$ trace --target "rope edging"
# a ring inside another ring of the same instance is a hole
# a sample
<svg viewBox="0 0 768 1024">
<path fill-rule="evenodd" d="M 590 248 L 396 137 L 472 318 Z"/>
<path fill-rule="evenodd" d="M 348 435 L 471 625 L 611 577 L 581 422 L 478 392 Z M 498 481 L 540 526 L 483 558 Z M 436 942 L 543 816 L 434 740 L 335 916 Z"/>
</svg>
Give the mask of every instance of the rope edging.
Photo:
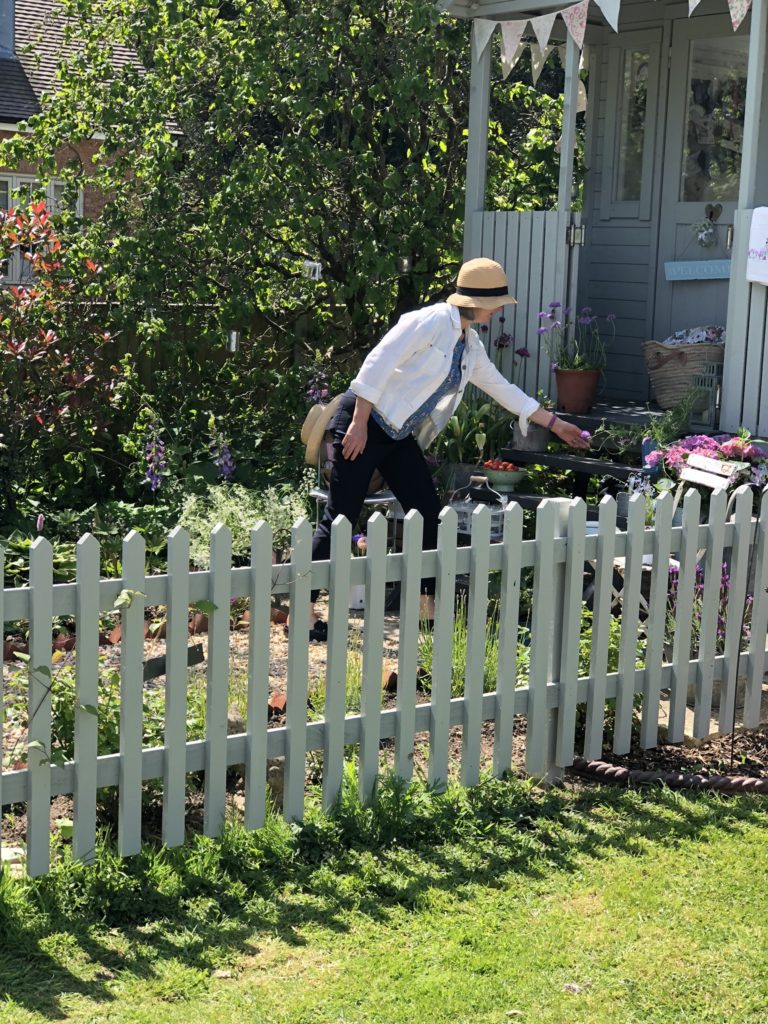
<svg viewBox="0 0 768 1024">
<path fill-rule="evenodd" d="M 768 778 L 756 778 L 738 775 L 707 775 L 630 769 L 598 760 L 588 761 L 576 756 L 570 769 L 576 774 L 599 781 L 624 786 L 646 786 L 656 784 L 662 784 L 672 789 L 709 790 L 726 793 L 749 793 L 768 794 Z"/>
</svg>

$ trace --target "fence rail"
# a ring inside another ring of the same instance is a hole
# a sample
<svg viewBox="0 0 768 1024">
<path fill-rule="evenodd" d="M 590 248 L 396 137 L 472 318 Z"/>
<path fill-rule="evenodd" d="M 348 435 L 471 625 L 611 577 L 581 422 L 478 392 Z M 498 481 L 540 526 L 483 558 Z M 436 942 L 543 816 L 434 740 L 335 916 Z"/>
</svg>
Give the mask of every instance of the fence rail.
<svg viewBox="0 0 768 1024">
<path fill-rule="evenodd" d="M 143 782 L 162 779 L 163 839 L 170 847 L 184 842 L 186 774 L 204 772 L 204 833 L 216 837 L 224 824 L 228 766 L 245 765 L 245 825 L 256 829 L 265 822 L 267 760 L 284 757 L 284 815 L 291 820 L 303 818 L 307 753 L 322 750 L 324 806 L 331 807 L 340 791 L 346 747 L 357 747 L 360 796 L 370 800 L 380 771 L 381 741 L 394 740 L 394 771 L 410 780 L 416 733 L 429 734 L 429 781 L 440 786 L 448 780 L 450 728 L 462 729 L 461 780 L 467 786 L 479 781 L 482 723 L 494 722 L 493 772 L 498 775 L 510 768 L 518 716 L 524 716 L 526 771 L 537 778 L 555 775 L 574 761 L 579 708 L 584 722 L 583 756 L 599 757 L 604 744 L 607 701 L 613 703 L 612 745 L 616 754 L 628 753 L 638 704 L 641 746 L 656 745 L 664 697 L 667 738 L 682 741 L 689 691 L 694 692 L 693 735 L 704 736 L 709 728 L 714 685 L 719 683 L 719 728 L 725 733 L 733 727 L 738 686 L 743 684 L 743 725 L 759 724 L 768 624 L 768 498 L 753 517 L 751 490 L 741 487 L 727 522 L 725 493 L 711 496 L 706 522 L 701 522 L 699 493 L 685 496 L 683 526 L 672 526 L 672 497 L 665 494 L 657 503 L 653 526 L 645 526 L 646 506 L 642 497 L 631 498 L 626 531 L 617 532 L 614 499 L 602 500 L 597 524 L 587 524 L 584 502 L 549 498 L 536 510 L 535 537 L 523 540 L 523 512 L 515 503 L 505 510 L 503 541 L 490 544 L 490 511 L 482 507 L 473 512 L 470 546 L 458 545 L 455 510 L 443 510 L 437 550 L 421 552 L 421 517 L 413 511 L 405 517 L 401 552 L 387 553 L 386 521 L 378 513 L 369 520 L 367 555 L 353 557 L 350 524 L 341 518 L 333 525 L 331 559 L 311 562 L 311 524 L 303 519 L 293 529 L 290 562 L 273 566 L 271 530 L 262 522 L 252 530 L 249 566 L 232 567 L 231 535 L 221 526 L 212 534 L 210 570 L 190 573 L 188 535 L 178 527 L 169 535 L 167 574 L 146 577 L 143 538 L 133 531 L 124 541 L 121 580 L 99 579 L 99 544 L 89 535 L 77 544 L 77 581 L 53 585 L 51 544 L 40 537 L 30 551 L 30 586 L 0 591 L 0 620 L 29 622 L 27 766 L 0 772 L 0 804 L 27 803 L 27 869 L 33 876 L 50 870 L 50 798 L 58 794 L 74 795 L 74 855 L 88 860 L 95 846 L 97 790 L 118 787 L 118 850 L 125 856 L 140 850 Z M 76 619 L 74 760 L 63 765 L 51 764 L 52 619 L 66 614 Z M 144 618 L 147 605 L 167 607 L 164 745 L 143 750 Z M 117 608 L 121 617 L 119 750 L 98 757 L 99 615 Z M 209 621 L 204 740 L 187 741 L 189 606 L 208 601 Z M 230 600 L 249 598 L 246 732 L 228 736 Z M 307 720 L 309 600 L 313 587 L 330 588 L 324 719 Z M 291 611 L 284 726 L 268 725 L 271 601 L 287 594 Z M 385 587 L 395 581 L 402 586 L 395 707 L 381 706 Z M 365 585 L 360 712 L 346 713 L 349 587 Z M 430 696 L 424 704 L 417 701 L 420 579 L 432 576 L 437 580 Z M 457 574 L 469 577 L 466 660 L 462 696 L 452 696 L 452 652 Z M 484 659 L 490 573 L 498 591 L 498 662 L 494 692 L 486 692 Z M 531 579 L 530 643 L 527 677 L 518 666 L 521 587 Z M 588 639 L 585 635 L 584 567 L 595 575 Z M 620 628 L 616 666 L 609 671 L 609 645 L 615 628 Z M 728 565 L 727 608 L 722 608 L 721 565 Z M 675 558 L 674 606 L 670 605 L 669 559 Z M 749 638 L 742 637 L 745 606 L 752 608 Z M 622 599 L 616 603 L 616 571 L 621 571 Z M 580 673 L 587 641 L 589 674 Z M 696 615 L 699 639 L 692 648 L 692 624 Z M 643 656 L 638 662 L 638 635 L 645 636 Z"/>
</svg>

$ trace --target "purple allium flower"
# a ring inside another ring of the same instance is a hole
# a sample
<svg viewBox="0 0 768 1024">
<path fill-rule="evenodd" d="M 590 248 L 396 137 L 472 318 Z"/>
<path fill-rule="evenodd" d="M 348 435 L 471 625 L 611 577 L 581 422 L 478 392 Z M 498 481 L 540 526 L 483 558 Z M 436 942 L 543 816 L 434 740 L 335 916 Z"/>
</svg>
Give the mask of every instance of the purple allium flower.
<svg viewBox="0 0 768 1024">
<path fill-rule="evenodd" d="M 611 313 L 606 316 L 607 323 L 611 323 L 615 322 L 616 318 L 616 314 L 612 313 Z"/>
<path fill-rule="evenodd" d="M 592 314 L 592 307 L 586 306 L 584 306 L 581 311 L 582 316 L 587 316 Z"/>
<path fill-rule="evenodd" d="M 499 323 L 503 324 L 505 322 L 506 318 L 504 315 L 500 315 L 498 318 Z"/>
<path fill-rule="evenodd" d="M 41 513 L 37 517 L 36 524 L 36 528 L 38 533 L 42 532 L 44 527 L 45 520 L 45 516 Z"/>
<path fill-rule="evenodd" d="M 549 305 L 549 309 L 552 310 L 556 310 L 560 308 L 561 308 L 561 303 L 557 302 L 551 302 Z"/>
<path fill-rule="evenodd" d="M 539 335 L 543 335 L 548 334 L 551 329 L 550 327 L 542 327 L 538 328 L 536 333 Z"/>
<path fill-rule="evenodd" d="M 510 334 L 505 332 L 499 335 L 496 339 L 494 343 L 497 348 L 502 349 L 511 346 L 514 342 L 514 338 Z"/>
<path fill-rule="evenodd" d="M 582 430 L 579 435 L 582 439 L 587 440 L 591 440 L 591 434 L 590 432 L 586 430 Z"/>
<path fill-rule="evenodd" d="M 568 317 L 573 311 L 572 307 L 566 307 L 563 311 L 563 313 L 564 317 Z"/>
<path fill-rule="evenodd" d="M 222 439 L 217 439 L 217 449 L 215 449 L 214 465 L 217 467 L 221 476 L 226 481 L 230 483 L 234 476 L 235 466 L 231 454 L 230 448 L 227 442 Z"/>
<path fill-rule="evenodd" d="M 487 333 L 489 328 L 487 324 L 483 324 L 479 326 L 482 333 Z"/>
<path fill-rule="evenodd" d="M 522 347 L 515 349 L 515 354 L 523 358 L 529 358 L 531 354 L 527 347 Z"/>
<path fill-rule="evenodd" d="M 162 475 L 167 467 L 165 455 L 165 445 L 156 433 L 145 445 L 145 454 L 146 466 L 145 479 L 154 494 L 162 484 Z"/>
<path fill-rule="evenodd" d="M 579 325 L 583 325 L 585 326 L 591 324 L 592 318 L 588 316 L 580 316 L 577 321 Z"/>
<path fill-rule="evenodd" d="M 550 318 L 550 311 L 541 311 L 537 314 L 539 318 Z"/>
</svg>

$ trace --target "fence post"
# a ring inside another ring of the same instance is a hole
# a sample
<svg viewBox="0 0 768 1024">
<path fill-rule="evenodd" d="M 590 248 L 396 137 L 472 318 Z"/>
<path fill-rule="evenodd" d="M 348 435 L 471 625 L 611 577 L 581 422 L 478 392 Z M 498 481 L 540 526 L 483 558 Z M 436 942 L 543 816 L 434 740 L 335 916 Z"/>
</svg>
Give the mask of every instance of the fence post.
<svg viewBox="0 0 768 1024">
<path fill-rule="evenodd" d="M 513 739 L 517 675 L 517 653 L 519 630 L 519 616 L 523 513 L 522 507 L 511 500 L 504 514 L 502 564 L 501 599 L 499 615 L 499 633 L 496 688 L 496 711 L 494 731 L 493 775 L 499 777 L 510 768 Z"/>
<path fill-rule="evenodd" d="M 327 655 L 325 693 L 323 771 L 323 807 L 328 811 L 338 799 L 343 782 L 344 756 L 344 734 L 346 710 L 346 689 L 348 658 L 348 630 L 352 545 L 351 522 L 339 514 L 334 520 L 331 529 L 331 536 Z"/>
<path fill-rule="evenodd" d="M 283 814 L 286 821 L 301 821 L 304 815 L 307 709 L 309 661 L 308 655 L 309 609 L 312 584 L 311 573 L 312 569 L 311 550 L 312 531 L 308 520 L 302 519 L 294 524 L 291 533 L 291 552 L 289 592 L 290 616 L 290 628 L 287 663 L 286 748 Z"/>
<path fill-rule="evenodd" d="M 229 528 L 219 523 L 212 532 L 209 580 L 209 599 L 213 606 L 209 613 L 208 654 L 206 697 L 206 735 L 203 830 L 206 836 L 219 836 L 223 827 L 226 805 L 227 731 L 229 687 L 229 647 L 232 539 Z"/>
<path fill-rule="evenodd" d="M 430 785 L 438 789 L 445 789 L 448 777 L 450 710 L 452 679 L 452 645 L 456 575 L 457 529 L 458 518 L 455 509 L 445 507 L 441 512 L 438 538 L 435 613 L 432 654 L 432 679 L 430 725 L 430 754 L 428 780 Z"/>
<path fill-rule="evenodd" d="M 757 728 L 760 721 L 761 699 L 766 657 L 765 651 L 768 628 L 768 489 L 763 490 L 754 540 L 755 548 L 755 562 L 753 603 L 749 649 L 749 672 L 745 689 L 743 725 L 748 729 Z"/>
<path fill-rule="evenodd" d="M 556 721 L 556 739 L 555 764 L 560 770 L 573 764 L 575 739 L 577 683 L 579 674 L 580 639 L 584 582 L 584 556 L 586 536 L 586 503 L 579 498 L 569 503 L 567 511 L 567 562 L 564 568 L 563 591 L 563 612 L 562 627 L 557 634 L 561 636 L 560 665 L 555 677 L 560 681 L 559 698 Z"/>
<path fill-rule="evenodd" d="M 721 733 L 732 732 L 735 724 L 742 617 L 745 604 L 748 577 L 751 532 L 752 492 L 748 485 L 743 485 L 736 490 L 735 512 L 733 517 L 735 534 L 731 554 L 729 573 L 729 589 L 724 650 L 725 660 L 720 692 L 719 729 Z"/>
<path fill-rule="evenodd" d="M 185 836 L 187 681 L 188 676 L 187 653 L 189 637 L 189 537 L 186 530 L 176 525 L 169 535 L 167 549 L 166 648 L 166 674 L 165 685 L 166 717 L 164 735 L 165 756 L 164 761 L 162 830 L 163 844 L 170 847 L 182 845 Z"/>
<path fill-rule="evenodd" d="M 531 644 L 526 739 L 526 773 L 549 784 L 562 776 L 562 770 L 555 766 L 556 711 L 547 709 L 547 687 L 556 678 L 560 678 L 562 644 L 563 599 L 567 564 L 555 561 L 555 541 L 566 537 L 569 498 L 547 499 L 539 505 L 536 515 L 536 539 L 531 627 Z"/>
<path fill-rule="evenodd" d="M 122 581 L 123 591 L 120 596 L 121 634 L 120 661 L 120 762 L 119 785 L 118 850 L 121 857 L 137 854 L 141 847 L 143 712 L 143 685 L 145 552 L 146 548 L 144 537 L 133 529 L 124 539 L 122 547 Z"/>
<path fill-rule="evenodd" d="M 645 671 L 640 733 L 640 744 L 644 749 L 657 745 L 660 704 L 664 638 L 667 613 L 667 602 L 673 504 L 672 494 L 665 492 L 657 499 L 654 520 L 652 577 L 649 597 L 647 639 L 645 658 Z"/>
<path fill-rule="evenodd" d="M 700 518 L 700 493 L 692 488 L 685 494 L 683 510 L 683 536 L 679 555 L 680 567 L 678 575 L 675 616 L 675 629 L 673 645 L 673 665 L 667 736 L 667 741 L 671 743 L 681 742 L 684 734 L 690 667 L 693 607 L 696 572 L 699 522 Z"/>
<path fill-rule="evenodd" d="M 29 663 L 28 788 L 27 819 L 27 869 L 30 877 L 47 873 L 50 865 L 51 729 L 51 644 L 53 611 L 52 548 L 46 538 L 38 537 L 30 548 L 30 592 Z"/>
<path fill-rule="evenodd" d="M 405 516 L 403 529 L 401 589 L 400 594 L 400 627 L 397 678 L 397 715 L 395 741 L 395 773 L 406 782 L 412 778 L 415 725 L 416 681 L 418 667 L 418 646 L 420 587 L 422 555 L 423 519 L 418 510 L 412 509 Z"/>
<path fill-rule="evenodd" d="M 245 798 L 244 817 L 246 829 L 256 829 L 264 824 L 266 808 L 266 782 L 271 608 L 272 552 L 273 537 L 271 527 L 264 521 L 259 521 L 251 532 L 249 591 L 249 640 L 246 727 Z"/>
<path fill-rule="evenodd" d="M 590 684 L 588 692 L 584 746 L 584 757 L 588 759 L 599 759 L 602 753 L 605 722 L 607 683 L 607 671 L 612 613 L 614 561 L 616 530 L 617 508 L 614 498 L 606 496 L 600 501 L 592 612 L 592 642 L 590 654 Z"/>
<path fill-rule="evenodd" d="M 78 542 L 76 548 L 77 570 L 76 627 L 76 706 L 74 710 L 74 754 L 76 765 L 73 800 L 74 806 L 73 856 L 87 862 L 92 862 L 95 854 L 97 788 L 99 660 L 98 642 L 100 601 L 100 545 L 94 536 L 86 533 Z"/>
<path fill-rule="evenodd" d="M 634 711 L 636 656 L 642 575 L 645 515 L 645 500 L 642 495 L 634 494 L 629 498 L 625 562 L 621 604 L 621 630 L 619 652 L 617 696 L 616 696 L 613 749 L 616 754 L 624 754 L 630 750 Z"/>
<path fill-rule="evenodd" d="M 727 507 L 727 495 L 724 489 L 713 493 L 710 499 L 704 571 L 704 586 L 700 626 L 700 643 L 697 669 L 693 732 L 695 738 L 703 738 L 709 735 L 710 729 L 720 594 L 721 569 L 723 558 L 725 522 Z"/>
</svg>

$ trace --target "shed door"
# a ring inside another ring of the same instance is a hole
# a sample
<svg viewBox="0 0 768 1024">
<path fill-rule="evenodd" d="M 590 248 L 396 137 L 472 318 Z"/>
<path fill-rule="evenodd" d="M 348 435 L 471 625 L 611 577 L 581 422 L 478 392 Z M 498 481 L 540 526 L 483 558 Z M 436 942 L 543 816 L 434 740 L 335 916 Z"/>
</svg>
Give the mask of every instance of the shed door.
<svg viewBox="0 0 768 1024">
<path fill-rule="evenodd" d="M 729 242 L 738 196 L 746 87 L 748 38 L 744 27 L 735 35 L 727 15 L 676 20 L 673 25 L 662 188 L 654 336 L 660 340 L 679 329 L 710 324 L 725 324 L 728 290 Z M 716 217 L 713 233 L 702 230 L 709 214 Z"/>
</svg>

